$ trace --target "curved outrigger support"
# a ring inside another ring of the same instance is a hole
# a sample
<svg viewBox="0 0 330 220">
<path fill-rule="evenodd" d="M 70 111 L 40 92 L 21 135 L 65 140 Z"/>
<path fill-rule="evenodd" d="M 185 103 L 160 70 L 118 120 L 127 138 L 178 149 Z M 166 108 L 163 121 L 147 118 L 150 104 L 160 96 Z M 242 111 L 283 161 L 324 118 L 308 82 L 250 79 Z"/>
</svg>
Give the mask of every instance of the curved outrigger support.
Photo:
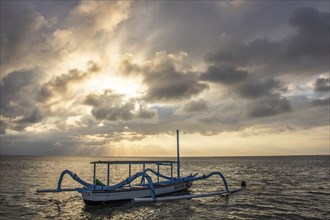
<svg viewBox="0 0 330 220">
<path fill-rule="evenodd" d="M 210 192 L 199 194 L 188 195 L 170 196 L 165 197 L 147 198 L 134 198 L 130 201 L 135 202 L 155 202 L 178 200 L 185 199 L 189 199 L 201 197 L 215 196 L 218 195 L 229 195 L 238 191 L 242 190 L 242 188 L 234 189 L 229 190 L 227 182 L 223 174 L 219 172 L 213 172 L 209 174 L 197 177 L 196 176 L 197 174 L 182 178 L 172 178 L 173 181 L 184 182 L 191 182 L 200 180 L 204 180 L 216 175 L 220 176 L 224 184 L 225 188 L 225 190 L 218 191 L 214 192 Z M 163 176 L 158 174 L 160 173 L 154 171 L 150 169 L 147 170 L 150 171 L 156 175 Z M 244 184 L 241 184 L 242 187 L 245 186 L 245 182 L 243 180 Z"/>
<path fill-rule="evenodd" d="M 151 198 L 155 198 L 155 188 L 152 180 L 150 176 L 144 172 L 139 172 L 119 183 L 112 186 L 101 186 L 93 184 L 88 183 L 79 178 L 79 176 L 69 170 L 64 170 L 61 174 L 58 183 L 57 192 L 63 191 L 61 189 L 61 187 L 62 181 L 65 174 L 67 174 L 74 180 L 87 188 L 77 188 L 77 191 L 93 190 L 104 191 L 112 191 L 116 189 L 121 188 L 124 186 L 129 184 L 136 179 L 142 176 L 142 177 L 147 179 L 149 190 L 150 188 Z"/>
<path fill-rule="evenodd" d="M 193 181 L 208 179 L 210 177 L 215 175 L 219 175 L 223 181 L 225 188 L 226 191 L 229 192 L 228 185 L 226 180 L 223 174 L 219 172 L 213 172 L 207 175 L 205 175 L 198 177 L 193 177 Z"/>
<path fill-rule="evenodd" d="M 212 176 L 216 175 L 220 176 L 224 184 L 226 192 L 227 191 L 229 191 L 227 182 L 223 174 L 219 172 L 213 172 L 207 175 L 199 176 L 197 176 L 197 173 L 193 175 L 191 174 L 190 176 L 179 178 L 172 178 L 159 173 L 149 168 L 144 170 L 144 173 L 146 173 L 149 171 L 158 177 L 159 177 L 175 182 L 187 182 L 201 180 L 207 179 Z M 141 179 L 141 183 L 144 181 L 144 177 Z"/>
<path fill-rule="evenodd" d="M 88 188 L 93 184 L 90 184 L 86 182 L 80 178 L 78 178 L 80 177 L 71 171 L 69 170 L 64 170 L 60 175 L 58 182 L 57 189 L 58 192 L 62 191 L 61 188 L 62 181 L 65 174 L 68 174 L 71 178 L 79 183 L 84 186 Z"/>
</svg>

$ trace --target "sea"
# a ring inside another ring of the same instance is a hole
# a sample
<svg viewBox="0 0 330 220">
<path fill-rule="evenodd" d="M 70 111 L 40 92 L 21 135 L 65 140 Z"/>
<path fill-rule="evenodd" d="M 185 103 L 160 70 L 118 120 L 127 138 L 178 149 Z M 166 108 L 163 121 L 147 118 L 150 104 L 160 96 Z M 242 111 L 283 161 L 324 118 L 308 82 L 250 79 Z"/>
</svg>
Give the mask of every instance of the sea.
<svg viewBox="0 0 330 220">
<path fill-rule="evenodd" d="M 220 171 L 226 178 L 230 188 L 238 188 L 243 180 L 247 186 L 241 191 L 229 196 L 217 196 L 167 202 L 147 203 L 138 204 L 130 203 L 115 205 L 104 204 L 96 206 L 86 206 L 78 192 L 46 193 L 37 193 L 38 188 L 56 188 L 58 179 L 62 170 L 69 169 L 88 182 L 92 182 L 93 168 L 90 161 L 103 160 L 166 160 L 176 158 L 127 158 L 61 157 L 11 156 L 1 156 L 0 183 L 0 219 L 330 219 L 330 156 L 288 156 L 254 157 L 219 157 L 181 158 L 181 175 L 188 175 L 192 173 L 207 174 L 213 171 Z M 224 185 L 220 178 L 215 176 L 203 181 L 196 181 L 187 193 L 191 194 L 215 191 L 224 189 Z M 112 165 L 111 169 L 111 185 L 128 177 L 128 165 Z M 106 165 L 97 165 L 97 178 L 106 182 Z M 67 175 L 63 181 L 63 187 L 78 187 L 80 186 Z M 138 172 L 142 170 L 141 165 L 132 165 L 133 172 Z M 170 171 L 168 167 L 161 167 L 161 172 L 168 176 Z"/>
</svg>

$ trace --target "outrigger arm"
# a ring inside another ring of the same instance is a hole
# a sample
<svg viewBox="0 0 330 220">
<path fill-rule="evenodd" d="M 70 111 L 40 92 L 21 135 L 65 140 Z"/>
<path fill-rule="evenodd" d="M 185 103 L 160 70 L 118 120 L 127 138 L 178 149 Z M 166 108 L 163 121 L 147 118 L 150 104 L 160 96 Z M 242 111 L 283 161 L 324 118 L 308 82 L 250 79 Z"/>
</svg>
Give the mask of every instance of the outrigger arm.
<svg viewBox="0 0 330 220">
<path fill-rule="evenodd" d="M 141 177 L 146 178 L 148 182 L 148 186 L 150 190 L 151 195 L 149 195 L 153 198 L 155 198 L 154 184 L 150 176 L 144 172 L 139 172 L 119 183 L 112 186 L 101 186 L 93 184 L 88 183 L 83 180 L 77 175 L 71 171 L 69 170 L 64 170 L 61 174 L 58 183 L 57 190 L 53 189 L 37 190 L 37 192 L 51 192 L 72 191 L 76 191 L 80 192 L 90 190 L 111 191 L 122 187 L 130 183 L 139 177 Z M 87 188 L 75 188 L 68 190 L 66 189 L 62 190 L 61 187 L 62 181 L 65 174 L 67 174 L 74 180 Z"/>
<path fill-rule="evenodd" d="M 222 180 L 224 184 L 226 192 L 227 191 L 229 191 L 227 182 L 223 174 L 219 172 L 213 172 L 207 175 L 200 176 L 196 177 L 197 175 L 197 173 L 193 175 L 192 174 L 189 176 L 181 178 L 172 178 L 159 173 L 149 168 L 147 169 L 145 169 L 144 172 L 145 173 L 149 171 L 153 173 L 155 175 L 174 182 L 176 181 L 185 182 L 201 180 L 207 179 L 212 176 L 217 175 L 219 175 Z M 144 177 L 143 177 L 141 181 L 142 183 Z"/>
</svg>

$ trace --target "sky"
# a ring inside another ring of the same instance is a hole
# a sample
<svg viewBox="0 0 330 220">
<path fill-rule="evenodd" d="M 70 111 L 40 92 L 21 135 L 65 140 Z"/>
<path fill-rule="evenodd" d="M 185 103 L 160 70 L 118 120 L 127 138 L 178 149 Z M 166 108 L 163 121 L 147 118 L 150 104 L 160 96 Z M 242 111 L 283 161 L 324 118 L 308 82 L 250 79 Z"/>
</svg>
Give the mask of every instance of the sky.
<svg viewBox="0 0 330 220">
<path fill-rule="evenodd" d="M 176 129 L 180 130 L 181 156 L 249 156 L 280 155 L 308 155 L 329 154 L 329 91 L 330 87 L 329 64 L 329 1 L 117 1 L 15 1 L 1 1 L 1 112 L 0 117 L 1 155 L 115 156 L 176 156 Z"/>
</svg>

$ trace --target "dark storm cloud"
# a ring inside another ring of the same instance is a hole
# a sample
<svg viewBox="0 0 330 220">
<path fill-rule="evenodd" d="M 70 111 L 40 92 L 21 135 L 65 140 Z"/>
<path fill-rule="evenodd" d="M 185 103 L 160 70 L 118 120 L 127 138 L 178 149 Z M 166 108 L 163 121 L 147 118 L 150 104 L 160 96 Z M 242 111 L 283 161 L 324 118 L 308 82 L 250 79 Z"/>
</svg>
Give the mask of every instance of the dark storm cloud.
<svg viewBox="0 0 330 220">
<path fill-rule="evenodd" d="M 314 7 L 320 10 L 325 10 L 329 9 L 329 4 L 325 1 L 285 1 L 283 4 L 276 1 L 220 1 L 219 5 L 221 6 L 219 9 L 220 14 L 223 15 L 221 21 L 216 21 L 219 23 L 223 23 L 222 27 L 223 31 L 237 36 L 241 39 L 253 39 L 259 36 L 271 37 L 273 39 L 277 39 L 282 37 L 288 33 L 287 27 L 285 24 L 288 18 L 297 7 Z"/>
<path fill-rule="evenodd" d="M 291 111 L 291 107 L 289 101 L 284 97 L 282 97 L 278 95 L 273 95 L 261 99 L 257 101 L 252 103 L 248 108 L 247 112 L 248 116 L 253 118 L 266 117 L 272 116 L 280 114 Z"/>
<path fill-rule="evenodd" d="M 8 125 L 4 120 L 0 119 L 0 134 L 6 134 L 6 130 L 8 127 Z"/>
<path fill-rule="evenodd" d="M 185 104 L 182 109 L 182 112 L 187 113 L 200 112 L 208 109 L 208 105 L 206 101 L 202 99 L 198 100 L 192 100 L 192 101 Z"/>
<path fill-rule="evenodd" d="M 111 121 L 124 120 L 131 120 L 133 117 L 133 115 L 131 111 L 134 109 L 134 104 L 132 103 L 124 103 L 126 104 L 110 105 L 109 107 L 107 106 L 94 107 L 91 113 L 98 119 L 105 119 Z"/>
<path fill-rule="evenodd" d="M 281 81 L 273 79 L 269 79 L 267 80 L 261 81 L 257 79 L 251 79 L 248 81 L 243 83 L 235 88 L 236 92 L 242 97 L 247 98 L 257 98 L 270 95 L 277 91 L 285 91 L 286 89 L 283 85 Z"/>
<path fill-rule="evenodd" d="M 132 53 L 141 51 L 146 52 L 148 57 L 158 51 L 164 50 L 173 53 L 179 50 L 186 51 L 192 61 L 199 62 L 203 55 L 208 51 L 223 33 L 227 33 L 235 36 L 242 40 L 260 38 L 261 35 L 266 38 L 276 36 L 276 38 L 282 37 L 287 31 L 287 19 L 295 8 L 301 6 L 316 6 L 324 9 L 327 3 L 318 1 L 286 1 L 285 4 L 279 4 L 275 1 L 186 1 L 155 1 L 151 2 L 135 1 L 133 3 L 131 16 L 118 29 L 118 38 L 123 41 L 123 51 Z"/>
<path fill-rule="evenodd" d="M 42 112 L 38 109 L 34 109 L 30 116 L 25 117 L 18 121 L 20 123 L 24 123 L 31 124 L 35 123 L 40 122 L 43 118 L 44 117 Z"/>
<path fill-rule="evenodd" d="M 242 81 L 247 78 L 248 73 L 245 71 L 238 70 L 232 67 L 231 67 L 210 66 L 209 66 L 207 70 L 201 75 L 200 79 L 206 81 L 217 83 L 230 84 L 234 84 Z"/>
<path fill-rule="evenodd" d="M 330 98 L 326 98 L 324 99 L 316 99 L 311 102 L 311 105 L 314 106 L 328 106 L 329 108 L 330 104 Z M 329 115 L 329 112 L 328 113 Z"/>
<path fill-rule="evenodd" d="M 133 99 L 125 101 L 123 95 L 117 94 L 110 90 L 106 90 L 103 94 L 99 95 L 95 94 L 91 94 L 86 97 L 83 103 L 92 107 L 91 113 L 95 118 L 100 120 L 105 119 L 109 121 L 116 121 L 121 120 L 126 121 L 136 119 L 151 119 L 155 117 L 155 112 L 146 108 L 144 105 L 140 105 L 138 109 L 135 109 L 136 102 Z"/>
<path fill-rule="evenodd" d="M 2 77 L 13 71 L 35 68 L 37 66 L 41 66 L 46 65 L 55 60 L 60 56 L 59 51 L 53 48 L 49 40 L 52 38 L 52 25 L 37 11 L 32 2 L 24 1 L 2 1 L 1 4 L 1 75 Z"/>
<path fill-rule="evenodd" d="M 266 38 L 258 38 L 245 43 L 231 35 L 223 35 L 220 39 L 218 48 L 213 51 L 206 54 L 205 61 L 213 65 L 244 67 L 253 67 L 258 66 L 268 75 L 275 75 L 287 74 L 292 72 L 297 73 L 314 75 L 321 72 L 328 71 L 329 51 L 329 12 L 321 12 L 314 8 L 308 8 L 297 8 L 289 18 L 289 23 L 296 33 L 289 35 L 281 41 L 273 41 Z"/>
<path fill-rule="evenodd" d="M 217 9 L 217 3 L 211 1 L 207 2 L 191 1 L 187 2 L 181 1 L 154 1 L 150 2 L 138 1 L 134 1 L 132 5 L 133 9 L 129 18 L 118 29 L 118 38 L 122 41 L 124 46 L 122 50 L 130 53 L 143 51 L 147 56 L 151 56 L 159 51 L 165 50 L 171 53 L 175 53 L 182 50 L 190 54 L 189 58 L 194 57 L 199 57 L 209 48 L 209 42 L 215 41 L 221 31 L 220 27 L 221 15 Z M 202 39 L 209 39 L 207 40 L 200 40 Z"/>
<path fill-rule="evenodd" d="M 281 43 L 271 41 L 265 38 L 261 39 L 256 39 L 247 43 L 243 43 L 235 37 L 230 35 L 225 34 L 221 36 L 219 44 L 219 48 L 212 52 L 207 53 L 205 56 L 205 61 L 211 64 L 216 65 L 234 66 L 257 65 L 263 64 L 266 62 L 273 62 L 280 59 L 280 55 L 283 54 L 284 49 Z"/>
<path fill-rule="evenodd" d="M 35 95 L 40 88 L 40 82 L 44 77 L 43 73 L 39 70 L 30 70 L 28 71 L 19 71 L 13 72 L 3 78 L 1 82 L 1 101 L 0 99 L 1 107 L 1 115 L 7 117 L 12 118 L 21 117 L 29 117 L 32 112 L 36 109 Z"/>
<path fill-rule="evenodd" d="M 330 88 L 330 78 L 320 78 L 315 81 L 315 86 L 314 90 L 320 92 L 329 92 Z"/>
<path fill-rule="evenodd" d="M 38 101 L 42 103 L 45 103 L 52 100 L 54 98 L 61 97 L 65 97 L 71 90 L 71 86 L 75 84 L 80 83 L 92 76 L 94 74 L 100 71 L 100 66 L 95 63 L 91 61 L 89 62 L 88 63 L 88 68 L 84 71 L 79 70 L 77 69 L 73 69 L 66 73 L 59 76 L 54 77 L 49 81 L 43 85 L 38 95 Z"/>
<path fill-rule="evenodd" d="M 24 3 L 12 1 L 5 1 L 1 3 L 1 64 L 6 65 L 14 61 L 17 56 L 22 56 L 23 49 L 32 45 L 26 45 L 27 41 L 34 36 L 34 32 L 39 29 L 43 22 L 43 18 L 38 12 L 34 11 L 32 5 L 29 3 Z"/>
<path fill-rule="evenodd" d="M 41 86 L 41 82 L 44 78 L 44 74 L 41 70 L 35 69 L 34 70 L 24 71 L 19 71 L 13 72 L 4 77 L 1 82 L 1 97 L 0 101 L 1 105 L 1 125 L 1 132 L 5 133 L 5 130 L 9 128 L 15 130 L 22 131 L 28 126 L 32 124 L 40 122 L 44 116 L 41 109 L 36 101 L 36 96 Z"/>
<path fill-rule="evenodd" d="M 206 84 L 197 82 L 198 77 L 192 73 L 183 74 L 177 71 L 170 67 L 169 69 L 151 74 L 145 81 L 148 86 L 148 93 L 145 98 L 146 100 L 155 101 L 178 100 L 189 98 L 200 93 L 205 89 L 209 87 Z"/>
<path fill-rule="evenodd" d="M 112 94 L 112 91 L 106 91 L 101 95 L 91 94 L 86 97 L 85 104 L 93 106 L 92 110 L 92 114 L 95 118 L 100 119 L 105 119 L 111 121 L 124 120 L 130 120 L 134 117 L 133 116 L 132 110 L 133 111 L 135 107 L 134 103 L 131 102 L 123 103 L 123 97 L 122 95 Z"/>
<path fill-rule="evenodd" d="M 142 119 L 150 119 L 154 118 L 156 114 L 155 115 L 155 111 L 150 110 L 145 107 L 146 106 L 140 105 L 138 111 L 136 115 L 137 118 Z"/>
<path fill-rule="evenodd" d="M 280 80 L 270 79 L 262 80 L 251 78 L 249 80 L 241 84 L 234 88 L 234 91 L 241 97 L 245 99 L 253 99 L 253 101 L 245 106 L 246 110 L 246 116 L 249 118 L 258 118 L 269 117 L 292 111 L 291 105 L 289 101 L 286 97 L 282 96 L 281 93 L 284 93 L 287 89 Z"/>
<path fill-rule="evenodd" d="M 147 94 L 144 97 L 145 100 L 152 101 L 163 101 L 180 100 L 189 98 L 200 93 L 204 90 L 208 88 L 207 84 L 200 82 L 197 74 L 193 72 L 181 70 L 177 65 L 180 61 L 182 54 L 167 54 L 163 51 L 157 53 L 153 59 L 148 61 L 143 64 L 139 65 L 135 63 L 129 58 L 123 59 L 121 63 L 121 73 L 127 75 L 137 75 L 143 78 L 143 82 L 148 88 Z"/>
<path fill-rule="evenodd" d="M 245 42 L 234 35 L 228 34 L 223 34 L 219 41 L 218 47 L 206 54 L 204 59 L 208 65 L 207 70 L 202 76 L 202 78 L 216 66 L 222 68 L 241 69 L 248 69 L 248 74 L 230 85 L 228 89 L 234 92 L 244 99 L 253 97 L 253 101 L 246 107 L 247 111 L 246 115 L 251 118 L 268 117 L 282 114 L 290 111 L 297 110 L 292 108 L 288 100 L 284 96 L 288 88 L 281 79 L 282 75 L 287 75 L 289 79 L 299 79 L 303 74 L 308 75 L 317 75 L 325 71 L 329 71 L 329 12 L 322 12 L 317 9 L 308 7 L 302 7 L 294 10 L 287 21 L 294 33 L 288 35 L 282 39 L 272 40 L 265 38 L 256 38 Z M 326 91 L 328 88 L 328 79 L 320 79 L 315 82 L 315 91 Z M 211 72 L 214 77 L 210 81 L 217 82 L 216 76 L 222 76 L 221 74 L 217 75 L 215 70 Z M 320 104 L 326 101 L 315 101 Z M 217 80 L 223 84 L 221 80 Z"/>
<path fill-rule="evenodd" d="M 291 38 L 288 45 L 288 55 L 292 57 L 302 57 L 306 56 L 313 59 L 329 57 L 329 30 L 330 18 L 328 12 L 321 12 L 314 8 L 306 7 L 300 7 L 295 10 L 292 15 L 289 19 L 289 24 L 293 27 L 298 29 L 298 33 Z"/>
</svg>

